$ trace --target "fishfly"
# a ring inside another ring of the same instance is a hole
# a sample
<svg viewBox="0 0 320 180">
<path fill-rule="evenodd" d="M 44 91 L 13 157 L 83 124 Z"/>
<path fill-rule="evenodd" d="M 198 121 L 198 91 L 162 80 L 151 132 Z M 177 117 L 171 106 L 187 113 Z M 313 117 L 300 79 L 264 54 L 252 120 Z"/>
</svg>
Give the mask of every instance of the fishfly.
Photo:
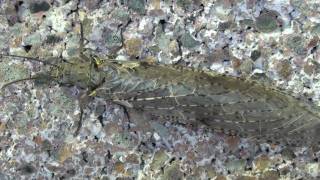
<svg viewBox="0 0 320 180">
<path fill-rule="evenodd" d="M 238 135 L 246 137 L 264 137 L 274 139 L 286 137 L 295 137 L 304 141 L 311 140 L 310 142 L 318 141 L 316 138 L 320 117 L 319 113 L 313 105 L 297 99 L 281 91 L 264 85 L 256 81 L 222 75 L 211 72 L 186 67 L 179 65 L 163 65 L 147 61 L 119 61 L 104 59 L 94 56 L 87 56 L 82 53 L 80 57 L 54 64 L 34 58 L 11 55 L 0 55 L 39 61 L 50 66 L 50 71 L 37 74 L 32 77 L 8 83 L 3 88 L 17 82 L 31 79 L 48 83 L 54 81 L 62 86 L 75 86 L 81 89 L 86 89 L 87 93 L 79 99 L 81 113 L 78 127 L 74 135 L 78 135 L 81 128 L 83 111 L 91 97 L 102 98 L 107 101 L 115 103 L 123 107 L 129 119 L 144 119 L 148 121 L 168 121 L 194 125 L 203 124 L 212 129 L 232 135 Z"/>
</svg>

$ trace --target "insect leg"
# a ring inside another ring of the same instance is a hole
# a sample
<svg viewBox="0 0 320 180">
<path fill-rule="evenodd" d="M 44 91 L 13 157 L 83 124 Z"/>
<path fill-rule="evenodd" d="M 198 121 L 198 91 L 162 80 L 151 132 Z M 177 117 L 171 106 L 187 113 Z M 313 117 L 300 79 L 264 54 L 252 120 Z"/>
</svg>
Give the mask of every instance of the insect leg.
<svg viewBox="0 0 320 180">
<path fill-rule="evenodd" d="M 75 138 L 78 134 L 79 136 L 79 133 L 82 127 L 83 122 L 83 118 L 84 110 L 86 106 L 87 105 L 89 100 L 91 97 L 87 95 L 89 94 L 85 93 L 84 94 L 80 96 L 79 101 L 80 112 L 80 116 L 78 121 L 77 128 L 74 134 L 74 136 Z"/>
<path fill-rule="evenodd" d="M 131 119 L 130 116 L 129 112 L 127 107 L 120 105 L 123 109 L 124 113 L 125 116 L 128 122 L 128 124 L 127 128 L 130 129 L 131 128 L 130 123 L 131 123 L 130 120 Z"/>
<path fill-rule="evenodd" d="M 1 90 L 3 90 L 10 85 L 20 82 L 24 81 L 33 80 L 37 79 L 39 77 L 28 77 L 30 78 L 17 79 L 19 80 L 12 81 L 3 85 L 1 88 Z"/>
<path fill-rule="evenodd" d="M 80 107 L 80 117 L 78 123 L 77 128 L 74 134 L 74 137 L 78 136 L 79 133 L 81 129 L 83 120 L 83 109 L 84 108 Z"/>
</svg>

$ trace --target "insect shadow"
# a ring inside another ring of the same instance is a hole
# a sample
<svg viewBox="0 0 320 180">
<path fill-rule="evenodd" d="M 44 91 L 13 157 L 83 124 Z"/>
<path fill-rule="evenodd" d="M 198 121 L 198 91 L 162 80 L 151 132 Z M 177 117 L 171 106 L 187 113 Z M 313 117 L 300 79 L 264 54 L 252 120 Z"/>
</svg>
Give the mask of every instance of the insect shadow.
<svg viewBox="0 0 320 180">
<path fill-rule="evenodd" d="M 91 99 L 97 97 L 120 105 L 129 119 L 135 121 L 138 125 L 143 127 L 146 122 L 153 121 L 164 122 L 168 121 L 195 126 L 203 125 L 216 131 L 232 135 L 239 135 L 243 137 L 258 138 L 277 141 L 281 139 L 288 139 L 294 143 L 314 142 L 319 143 L 317 136 L 320 121 L 318 109 L 313 105 L 293 97 L 289 94 L 272 87 L 265 86 L 263 83 L 252 80 L 218 74 L 193 68 L 189 68 L 178 65 L 162 65 L 155 62 L 145 61 L 118 61 L 111 59 L 102 59 L 94 55 L 86 55 L 84 48 L 83 26 L 80 21 L 81 36 L 80 51 L 79 57 L 63 60 L 55 64 L 35 58 L 15 55 L 1 54 L 1 56 L 5 56 L 39 62 L 51 68 L 48 72 L 39 73 L 31 77 L 18 80 L 4 84 L 3 89 L 14 83 L 30 80 L 46 83 L 55 82 L 62 86 L 75 86 L 86 91 L 79 97 L 80 117 L 74 136 L 78 135 L 82 127 L 84 110 Z"/>
</svg>

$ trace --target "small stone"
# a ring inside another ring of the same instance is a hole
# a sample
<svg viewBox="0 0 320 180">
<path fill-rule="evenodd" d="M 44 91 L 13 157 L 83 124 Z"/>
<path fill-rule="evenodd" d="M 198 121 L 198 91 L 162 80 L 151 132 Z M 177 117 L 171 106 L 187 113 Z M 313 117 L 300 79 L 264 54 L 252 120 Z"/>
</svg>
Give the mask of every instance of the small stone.
<svg viewBox="0 0 320 180">
<path fill-rule="evenodd" d="M 291 148 L 286 148 L 282 150 L 281 153 L 282 157 L 285 159 L 291 160 L 295 158 L 296 156 L 292 150 Z"/>
<path fill-rule="evenodd" d="M 243 175 L 236 177 L 236 180 L 257 180 L 255 176 L 250 176 Z"/>
<path fill-rule="evenodd" d="M 237 136 L 229 136 L 228 138 L 227 136 L 226 142 L 228 145 L 231 151 L 232 150 L 236 150 L 240 142 L 240 138 Z"/>
<path fill-rule="evenodd" d="M 192 172 L 193 172 L 191 176 L 189 175 L 188 174 L 187 180 L 196 180 L 200 178 L 198 177 L 203 177 L 203 176 L 209 179 L 214 179 L 217 175 L 217 173 L 212 165 L 207 165 L 203 166 L 200 166 L 193 169 L 192 168 Z"/>
<path fill-rule="evenodd" d="M 43 11 L 48 11 L 50 8 L 50 4 L 46 1 L 42 1 L 40 2 L 34 2 L 30 3 L 29 8 L 31 13 L 37 13 Z"/>
<path fill-rule="evenodd" d="M 172 40 L 169 44 L 170 53 L 172 53 L 174 55 L 178 55 L 179 53 L 179 45 L 177 41 L 176 40 Z"/>
<path fill-rule="evenodd" d="M 104 104 L 100 104 L 98 105 L 97 105 L 95 109 L 95 113 L 97 116 L 101 116 L 106 110 L 106 108 Z"/>
<path fill-rule="evenodd" d="M 22 174 L 32 174 L 36 172 L 36 168 L 30 164 L 24 164 L 26 165 L 22 165 L 19 169 L 20 170 Z"/>
<path fill-rule="evenodd" d="M 123 133 L 118 133 L 113 135 L 112 142 L 113 140 L 114 145 L 118 146 L 122 148 L 132 148 L 137 145 L 137 140 L 133 137 L 132 136 L 129 132 L 121 132 Z"/>
<path fill-rule="evenodd" d="M 163 167 L 165 163 L 169 158 L 169 157 L 165 152 L 164 150 L 161 150 L 157 151 L 154 155 L 152 162 L 150 165 L 151 170 L 153 170 L 153 171 L 161 169 L 161 167 Z"/>
<path fill-rule="evenodd" d="M 12 40 L 10 44 L 11 47 L 17 48 L 21 46 L 22 41 L 22 37 L 16 37 L 13 39 Z M 0 36 L 0 40 L 1 42 L 1 38 Z"/>
<path fill-rule="evenodd" d="M 84 4 L 86 8 L 87 7 L 89 10 L 93 10 L 98 8 L 100 3 L 101 3 L 101 0 L 85 0 Z"/>
<path fill-rule="evenodd" d="M 294 0 L 290 0 L 290 1 L 294 7 L 298 14 L 299 13 L 300 15 L 300 12 L 302 16 L 299 17 L 311 17 L 315 16 L 317 9 L 319 6 L 319 1 L 308 1 Z"/>
<path fill-rule="evenodd" d="M 80 36 L 75 35 L 71 35 L 68 37 L 68 41 L 66 43 L 66 48 L 65 52 L 67 53 L 63 54 L 64 55 L 68 57 L 74 57 L 79 55 L 80 51 L 79 46 L 80 40 Z"/>
<path fill-rule="evenodd" d="M 276 69 L 280 76 L 287 79 L 292 73 L 292 67 L 289 61 L 287 60 L 282 60 L 284 61 L 279 61 L 276 65 Z"/>
<path fill-rule="evenodd" d="M 2 59 L 2 62 L 0 62 L 0 82 L 3 83 L 7 83 L 20 79 L 28 77 L 28 72 L 27 67 L 26 67 L 22 64 L 14 64 L 10 65 L 9 62 L 9 61 Z"/>
<path fill-rule="evenodd" d="M 201 42 L 196 41 L 191 35 L 190 33 L 184 33 L 181 37 L 180 39 L 182 46 L 186 48 L 190 48 L 190 49 L 195 47 L 201 44 L 199 43 Z"/>
<path fill-rule="evenodd" d="M 216 180 L 227 180 L 227 178 L 226 177 L 222 175 L 218 175 L 215 179 Z"/>
<path fill-rule="evenodd" d="M 155 25 L 152 19 L 147 18 L 143 18 L 140 22 L 139 24 L 138 31 L 143 37 L 147 37 L 152 36 L 155 32 L 154 33 L 155 27 Z"/>
<path fill-rule="evenodd" d="M 214 168 L 215 167 L 209 166 L 205 166 L 204 169 L 206 173 L 206 176 L 212 179 L 215 177 L 216 177 L 217 173 Z"/>
<path fill-rule="evenodd" d="M 41 34 L 39 33 L 34 33 L 30 35 L 25 38 L 24 43 L 26 45 L 32 45 L 32 46 L 36 45 L 40 45 L 42 42 L 41 38 Z"/>
<path fill-rule="evenodd" d="M 223 22 L 219 23 L 218 28 L 219 31 L 224 31 L 230 28 L 231 26 L 231 22 L 227 21 L 228 22 Z"/>
<path fill-rule="evenodd" d="M 133 180 L 135 178 L 131 177 L 118 177 L 114 180 Z M 143 179 L 142 178 L 142 180 L 143 180 Z"/>
<path fill-rule="evenodd" d="M 255 61 L 261 56 L 261 52 L 257 50 L 255 50 L 251 52 L 251 56 L 250 56 L 253 61 Z"/>
<path fill-rule="evenodd" d="M 124 174 L 125 172 L 125 167 L 124 163 L 120 162 L 116 162 L 114 165 L 115 171 L 120 174 Z"/>
<path fill-rule="evenodd" d="M 147 56 L 144 60 L 145 62 L 151 65 L 155 65 L 157 63 L 157 59 L 155 57 L 151 56 Z"/>
<path fill-rule="evenodd" d="M 177 0 L 176 2 L 177 6 L 181 7 L 184 10 L 188 12 L 190 12 L 198 10 L 200 7 L 201 9 L 201 5 L 202 1 L 194 0 Z"/>
<path fill-rule="evenodd" d="M 273 31 L 277 30 L 279 26 L 276 17 L 273 13 L 265 12 L 266 13 L 261 13 L 259 17 L 256 18 L 256 23 L 255 23 L 257 28 L 260 32 L 267 33 L 273 32 Z"/>
<path fill-rule="evenodd" d="M 72 146 L 71 144 L 65 144 L 59 151 L 58 156 L 59 162 L 62 163 L 73 155 Z"/>
<path fill-rule="evenodd" d="M 192 0 L 177 0 L 176 4 L 184 9 L 185 9 L 192 4 Z"/>
<path fill-rule="evenodd" d="M 232 160 L 226 163 L 226 165 L 225 165 L 227 170 L 229 170 L 231 172 L 238 172 L 236 173 L 240 172 L 239 173 L 244 171 L 245 170 L 246 160 L 240 159 L 238 160 Z"/>
<path fill-rule="evenodd" d="M 117 123 L 113 122 L 112 123 L 108 123 L 105 127 L 104 125 L 104 130 L 107 136 L 111 136 L 120 132 L 121 132 L 121 128 Z"/>
<path fill-rule="evenodd" d="M 10 177 L 7 175 L 1 172 L 0 173 L 0 179 L 3 180 L 10 180 Z"/>
<path fill-rule="evenodd" d="M 252 72 L 254 63 L 253 62 L 252 60 L 248 59 L 243 62 L 242 63 L 240 66 L 240 71 L 244 73 L 249 74 Z"/>
<path fill-rule="evenodd" d="M 104 176 L 101 177 L 101 180 L 110 180 L 110 178 L 109 177 L 104 175 Z"/>
<path fill-rule="evenodd" d="M 208 55 L 206 59 L 207 59 L 208 62 L 204 63 L 207 65 L 211 65 L 213 63 L 222 63 L 227 61 L 227 63 L 230 59 L 230 55 L 229 50 L 228 48 L 221 49 L 219 48 L 220 49 L 215 49 Z"/>
<path fill-rule="evenodd" d="M 240 68 L 241 64 L 241 63 L 240 59 L 236 58 L 232 58 L 232 59 L 231 63 L 233 68 L 236 70 L 238 70 Z"/>
<path fill-rule="evenodd" d="M 33 140 L 37 145 L 41 145 L 43 141 L 44 140 L 40 137 L 42 136 L 37 135 L 39 136 L 35 136 L 34 135 Z"/>
<path fill-rule="evenodd" d="M 300 35 L 299 36 L 297 35 L 292 35 L 294 36 L 290 36 L 287 40 L 287 46 L 292 50 L 299 55 L 302 55 L 306 53 L 306 49 L 304 47 L 304 41 Z"/>
<path fill-rule="evenodd" d="M 126 162 L 134 164 L 139 164 L 140 163 L 139 158 L 140 157 L 136 154 L 129 154 L 126 158 Z"/>
<path fill-rule="evenodd" d="M 62 39 L 62 38 L 58 36 L 54 35 L 49 35 L 46 37 L 46 41 L 44 41 L 48 44 L 55 44 L 63 40 Z"/>
<path fill-rule="evenodd" d="M 140 56 L 142 46 L 142 42 L 141 39 L 135 38 L 131 39 L 125 41 L 125 45 L 126 51 L 129 56 L 138 57 Z"/>
<path fill-rule="evenodd" d="M 4 122 L 0 122 L 0 133 L 3 133 L 7 127 L 6 128 L 6 123 Z"/>
<path fill-rule="evenodd" d="M 153 45 L 155 46 L 149 46 L 148 48 L 151 54 L 152 53 L 154 55 L 158 54 L 161 50 L 157 45 Z"/>
<path fill-rule="evenodd" d="M 314 36 L 315 35 L 319 36 L 320 34 L 320 24 L 317 24 L 313 26 L 311 30 L 311 32 Z"/>
<path fill-rule="evenodd" d="M 254 6 L 255 8 L 255 6 L 257 2 L 257 0 L 247 0 L 246 3 L 246 5 L 248 9 L 252 9 Z"/>
<path fill-rule="evenodd" d="M 9 5 L 9 6 L 5 8 L 4 13 L 5 11 L 6 18 L 8 22 L 9 25 L 12 26 L 18 22 L 19 22 L 19 17 L 16 9 L 15 6 L 11 5 Z"/>
<path fill-rule="evenodd" d="M 92 32 L 93 24 L 93 20 L 88 18 L 84 18 L 82 22 L 83 28 L 83 30 L 84 38 L 89 37 Z"/>
<path fill-rule="evenodd" d="M 286 166 L 279 168 L 279 171 L 280 175 L 286 175 L 291 172 L 291 170 L 289 166 Z"/>
<path fill-rule="evenodd" d="M 316 65 L 314 63 L 310 62 L 307 62 L 305 63 L 303 68 L 305 73 L 309 75 L 312 75 L 316 70 Z"/>
<path fill-rule="evenodd" d="M 280 175 L 280 173 L 276 171 L 272 170 L 268 171 L 267 171 L 262 174 L 259 178 L 259 180 L 274 180 L 279 179 Z"/>
<path fill-rule="evenodd" d="M 105 38 L 105 43 L 107 48 L 110 49 L 117 49 L 121 47 L 122 45 L 122 40 L 123 42 L 122 36 L 120 31 L 115 32 L 110 29 L 105 29 L 104 33 L 103 31 L 103 35 Z"/>
<path fill-rule="evenodd" d="M 172 162 L 172 164 L 165 167 L 164 170 L 164 174 L 162 175 L 162 179 L 169 180 L 182 180 L 184 176 L 183 177 L 183 172 L 180 171 L 179 166 L 180 166 L 178 162 L 176 161 L 174 162 Z"/>
<path fill-rule="evenodd" d="M 130 17 L 128 12 L 124 9 L 115 9 L 113 12 L 112 10 L 111 17 L 118 21 L 120 21 L 120 22 L 125 24 L 129 21 Z"/>
<path fill-rule="evenodd" d="M 162 9 L 153 9 L 148 12 L 148 13 L 150 17 L 155 17 L 160 18 L 161 16 L 163 20 L 164 19 L 166 14 L 165 13 Z"/>
<path fill-rule="evenodd" d="M 250 28 L 255 26 L 255 22 L 251 19 L 244 19 L 239 21 L 241 27 L 247 29 L 250 27 Z"/>
<path fill-rule="evenodd" d="M 312 38 L 309 42 L 307 46 L 309 48 L 313 48 L 317 46 L 319 41 L 320 40 L 318 36 L 316 36 Z"/>
<path fill-rule="evenodd" d="M 92 175 L 95 171 L 94 167 L 85 167 L 83 170 L 84 175 Z"/>
<path fill-rule="evenodd" d="M 161 52 L 158 57 L 159 61 L 165 64 L 171 64 L 172 63 L 172 59 L 168 53 Z"/>
<path fill-rule="evenodd" d="M 160 0 L 151 0 L 150 4 L 152 5 L 153 9 L 160 9 Z"/>
<path fill-rule="evenodd" d="M 65 174 L 64 177 L 66 178 L 70 178 L 76 175 L 76 170 L 74 169 L 68 169 Z"/>
<path fill-rule="evenodd" d="M 41 148 L 42 151 L 50 151 L 52 149 L 52 145 L 49 140 L 46 139 L 42 141 Z"/>
<path fill-rule="evenodd" d="M 262 171 L 266 170 L 269 166 L 270 164 L 270 160 L 268 156 L 264 155 L 261 156 L 254 160 L 254 169 L 257 171 Z"/>
<path fill-rule="evenodd" d="M 170 50 L 169 46 L 170 42 L 170 37 L 164 34 L 161 34 L 159 38 L 157 38 L 157 44 L 160 49 L 165 52 L 169 52 Z"/>
<path fill-rule="evenodd" d="M 312 177 L 316 177 L 320 175 L 320 165 L 317 161 L 316 163 L 308 163 L 305 167 L 306 172 L 312 176 Z"/>
<path fill-rule="evenodd" d="M 150 124 L 153 129 L 158 133 L 160 137 L 164 138 L 169 136 L 170 134 L 167 127 L 163 125 L 160 123 L 152 121 Z"/>
<path fill-rule="evenodd" d="M 146 10 L 145 9 L 145 0 L 129 0 L 128 3 L 128 5 L 129 9 L 133 9 L 132 10 L 141 14 L 144 14 Z"/>
</svg>

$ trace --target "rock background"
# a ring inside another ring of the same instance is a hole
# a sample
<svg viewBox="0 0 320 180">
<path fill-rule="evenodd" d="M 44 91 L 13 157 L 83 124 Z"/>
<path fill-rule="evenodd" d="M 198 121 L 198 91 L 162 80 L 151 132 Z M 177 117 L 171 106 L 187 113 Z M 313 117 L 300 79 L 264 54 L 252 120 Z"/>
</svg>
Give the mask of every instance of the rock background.
<svg viewBox="0 0 320 180">
<path fill-rule="evenodd" d="M 139 60 L 148 59 L 167 64 L 178 63 L 199 68 L 208 69 L 233 76 L 240 76 L 256 78 L 318 105 L 320 96 L 319 69 L 320 2 L 313 0 L 304 1 L 298 0 L 188 0 L 164 1 L 156 0 L 37 0 L 26 1 L 18 0 L 0 0 L 0 53 L 36 57 L 54 62 L 60 58 L 69 59 L 79 55 L 80 29 L 80 21 L 83 21 L 86 52 L 121 60 Z M 2 93 L 0 100 L 0 179 L 70 179 L 208 179 L 319 179 L 319 162 L 320 150 L 318 144 L 308 147 L 290 147 L 283 144 L 250 141 L 252 140 L 212 132 L 204 126 L 198 129 L 170 123 L 162 124 L 154 122 L 148 123 L 142 128 L 127 128 L 136 126 L 124 117 L 124 113 L 121 107 L 97 99 L 89 104 L 85 111 L 85 121 L 79 136 L 73 137 L 79 113 L 76 88 L 64 88 L 49 82 L 46 83 L 28 81 L 11 85 Z M 1 57 L 0 66 L 0 81 L 2 85 L 11 81 L 32 76 L 39 72 L 45 72 L 46 68 L 39 63 L 24 61 L 14 58 Z"/>
</svg>

